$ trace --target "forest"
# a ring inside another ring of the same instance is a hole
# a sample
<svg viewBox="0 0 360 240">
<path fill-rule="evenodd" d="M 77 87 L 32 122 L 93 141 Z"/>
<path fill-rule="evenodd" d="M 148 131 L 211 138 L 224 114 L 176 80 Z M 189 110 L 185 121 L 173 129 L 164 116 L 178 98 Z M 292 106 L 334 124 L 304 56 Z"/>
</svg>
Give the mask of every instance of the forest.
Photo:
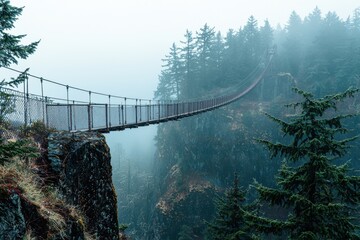
<svg viewBox="0 0 360 240">
<path fill-rule="evenodd" d="M 28 85 L 29 69 L 18 71 L 18 77 L 0 81 L 0 239 L 81 239 L 210 240 L 265 239 L 360 239 L 359 205 L 360 201 L 359 149 L 360 121 L 359 113 L 360 69 L 360 8 L 355 9 L 349 18 L 342 19 L 334 12 L 323 13 L 317 7 L 303 18 L 293 10 L 285 25 L 271 26 L 268 20 L 260 23 L 251 15 L 244 26 L 222 33 L 206 23 L 197 30 L 185 30 L 182 40 L 172 43 L 164 59 L 153 101 L 165 102 L 201 99 L 232 93 L 241 89 L 255 79 L 260 80 L 254 89 L 240 98 L 219 108 L 183 119 L 171 118 L 172 122 L 157 122 L 155 145 L 140 146 L 140 139 L 135 143 L 131 153 L 123 148 L 120 141 L 110 150 L 111 137 L 98 132 L 71 133 L 71 129 L 61 132 L 45 124 L 45 96 L 33 98 L 43 103 L 43 119 L 28 122 L 27 118 L 30 114 Z M 20 42 L 26 35 L 14 35 L 8 32 L 22 13 L 23 8 L 13 7 L 8 0 L 2 0 L 0 4 L 0 68 L 7 68 L 37 51 L 40 40 L 24 45 Z M 69 85 L 59 84 L 67 88 L 67 104 L 68 124 L 75 113 L 70 112 Z M 15 88 L 22 85 L 25 90 L 19 95 L 6 92 L 7 87 Z M 87 122 L 91 132 L 91 91 L 87 92 L 89 96 Z M 18 123 L 8 115 L 23 112 L 24 123 Z M 110 109 L 110 95 L 105 95 L 109 101 L 105 108 Z M 42 91 L 44 78 L 39 77 Z M 16 107 L 21 98 L 21 111 Z M 105 112 L 105 118 L 110 117 L 110 112 Z M 148 147 L 147 155 L 141 151 Z M 135 117 L 138 112 L 135 105 Z"/>
<path fill-rule="evenodd" d="M 349 19 L 340 19 L 335 12 L 322 13 L 318 7 L 303 18 L 293 11 L 285 26 L 271 26 L 268 21 L 259 24 L 253 15 L 249 17 L 247 23 L 237 29 L 230 29 L 224 34 L 207 24 L 195 31 L 185 30 L 184 38 L 170 46 L 169 53 L 164 57 L 155 98 L 171 100 L 195 99 L 224 91 L 237 84 L 263 63 L 263 58 L 272 49 L 276 49 L 275 57 L 265 77 L 255 89 L 240 100 L 220 109 L 189 118 L 158 125 L 156 139 L 156 151 L 151 164 L 143 166 L 129 159 L 126 166 L 114 167 L 113 174 L 114 183 L 118 193 L 119 221 L 128 225 L 126 232 L 132 239 L 177 239 L 181 240 L 206 239 L 359 239 L 358 210 L 360 199 L 359 156 L 357 152 L 359 145 L 359 97 L 357 92 L 360 85 L 360 8 L 355 10 Z M 119 158 L 123 156 L 120 150 L 115 155 Z"/>
</svg>

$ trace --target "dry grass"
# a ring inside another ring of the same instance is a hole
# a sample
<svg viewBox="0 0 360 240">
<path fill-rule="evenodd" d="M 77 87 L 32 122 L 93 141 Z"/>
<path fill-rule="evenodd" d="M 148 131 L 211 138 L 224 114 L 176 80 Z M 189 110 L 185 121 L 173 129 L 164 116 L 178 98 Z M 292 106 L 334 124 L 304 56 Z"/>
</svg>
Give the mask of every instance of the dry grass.
<svg viewBox="0 0 360 240">
<path fill-rule="evenodd" d="M 38 178 L 28 169 L 24 161 L 17 159 L 12 159 L 14 160 L 7 163 L 0 167 L 0 186 L 2 185 L 8 188 L 7 190 L 18 190 L 25 197 L 29 200 L 36 203 L 40 203 L 43 199 L 44 195 L 41 189 L 37 185 Z"/>
<path fill-rule="evenodd" d="M 58 193 L 54 188 L 46 187 L 40 187 L 41 179 L 29 169 L 25 162 L 20 159 L 13 159 L 13 161 L 0 165 L 0 189 L 10 192 L 11 191 L 15 191 L 32 204 L 38 206 L 38 211 L 42 217 L 48 221 L 50 232 L 59 234 L 64 239 L 68 238 L 65 234 L 66 222 L 65 216 L 71 215 L 70 216 L 77 220 L 78 223 L 84 227 L 84 219 L 80 211 L 76 207 L 65 204 L 60 198 Z M 30 228 L 26 234 L 25 239 L 33 240 L 31 233 Z M 90 234 L 86 234 L 89 240 L 95 239 Z"/>
</svg>

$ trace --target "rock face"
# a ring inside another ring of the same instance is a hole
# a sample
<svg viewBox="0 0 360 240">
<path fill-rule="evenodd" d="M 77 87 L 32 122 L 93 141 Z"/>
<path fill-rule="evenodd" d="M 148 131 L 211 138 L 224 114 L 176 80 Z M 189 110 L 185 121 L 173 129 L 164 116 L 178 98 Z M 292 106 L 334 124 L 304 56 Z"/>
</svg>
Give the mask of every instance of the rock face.
<svg viewBox="0 0 360 240">
<path fill-rule="evenodd" d="M 12 193 L 10 194 L 2 192 L 0 198 L 1 196 L 0 207 L 0 239 L 12 239 L 16 240 L 18 239 L 22 239 L 25 234 L 26 228 L 25 218 L 21 209 L 21 199 L 17 193 Z"/>
<path fill-rule="evenodd" d="M 189 174 L 191 177 L 183 175 L 181 184 L 175 180 L 180 178 L 179 174 L 181 175 L 177 165 L 175 165 L 170 171 L 169 176 L 164 180 L 167 184 L 166 192 L 162 195 L 156 205 L 156 210 L 154 216 L 154 224 L 156 228 L 149 232 L 153 239 L 163 240 L 168 239 L 188 239 L 199 240 L 203 239 L 204 231 L 206 224 L 204 219 L 211 219 L 211 217 L 214 213 L 214 202 L 212 201 L 218 192 L 215 186 L 195 173 Z"/>
<path fill-rule="evenodd" d="M 0 240 L 20 240 L 27 239 L 26 233 L 30 231 L 32 235 L 31 237 L 35 237 L 40 240 L 42 239 L 61 240 L 66 236 L 66 239 L 73 240 L 85 240 L 84 229 L 82 224 L 77 221 L 70 213 L 65 212 L 61 212 L 64 220 L 64 225 L 59 229 L 53 229 L 54 223 L 50 223 L 50 219 L 41 213 L 41 208 L 33 202 L 23 196 L 18 189 L 10 189 L 10 188 L 4 191 L 4 189 L 0 190 Z"/>
<path fill-rule="evenodd" d="M 67 203 L 78 206 L 85 216 L 86 225 L 86 230 L 98 239 L 119 239 L 119 235 L 117 215 L 117 203 L 116 196 L 112 182 L 112 169 L 110 161 L 110 152 L 103 135 L 98 133 L 51 133 L 48 138 L 48 157 L 53 176 L 59 187 L 61 193 Z"/>
</svg>

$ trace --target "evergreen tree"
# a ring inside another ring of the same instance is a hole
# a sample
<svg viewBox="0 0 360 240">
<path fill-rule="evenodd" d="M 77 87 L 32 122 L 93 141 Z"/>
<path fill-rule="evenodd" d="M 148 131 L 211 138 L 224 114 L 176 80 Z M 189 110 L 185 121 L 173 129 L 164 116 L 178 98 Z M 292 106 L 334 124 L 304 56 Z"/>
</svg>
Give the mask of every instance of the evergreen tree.
<svg viewBox="0 0 360 240">
<path fill-rule="evenodd" d="M 265 20 L 264 24 L 265 25 L 260 28 L 259 36 L 260 34 L 260 54 L 263 54 L 264 52 L 269 50 L 273 43 L 273 30 L 268 20 Z"/>
<path fill-rule="evenodd" d="M 198 86 L 200 91 L 207 87 L 210 81 L 211 84 L 214 76 L 212 74 L 211 64 L 214 59 L 212 59 L 213 48 L 216 40 L 214 27 L 212 29 L 209 25 L 205 24 L 196 34 L 196 48 L 198 57 L 198 61 L 199 77 L 197 81 Z"/>
<path fill-rule="evenodd" d="M 227 84 L 232 84 L 237 81 L 240 77 L 238 73 L 238 67 L 240 52 L 240 48 L 239 50 L 238 45 L 236 33 L 233 29 L 231 29 L 227 32 L 224 44 L 223 57 L 222 73 L 223 79 L 222 84 L 226 85 Z"/>
<path fill-rule="evenodd" d="M 304 30 L 303 38 L 304 52 L 304 77 L 300 76 L 295 76 L 305 79 L 305 85 L 314 86 L 312 92 L 317 95 L 320 95 L 320 82 L 325 81 L 328 76 L 328 73 L 324 65 L 324 59 L 319 51 L 322 39 L 318 38 L 322 30 L 323 25 L 323 21 L 320 9 L 316 7 L 309 15 L 305 18 L 303 26 Z"/>
<path fill-rule="evenodd" d="M 245 200 L 245 196 L 246 192 L 241 190 L 239 187 L 238 177 L 236 173 L 235 175 L 233 185 L 225 195 L 223 198 L 219 198 L 216 205 L 217 209 L 217 213 L 216 218 L 212 223 L 208 223 L 208 239 L 217 240 L 229 240 L 248 239 L 252 239 L 250 225 L 246 217 L 251 207 L 244 204 Z"/>
<path fill-rule="evenodd" d="M 185 40 L 180 43 L 184 46 L 181 48 L 180 57 L 183 61 L 184 73 L 184 77 L 182 87 L 182 96 L 184 99 L 187 98 L 193 98 L 195 95 L 194 90 L 191 85 L 194 83 L 196 77 L 197 69 L 197 58 L 195 50 L 196 47 L 193 36 L 191 31 L 187 30 L 184 36 L 185 36 Z"/>
<path fill-rule="evenodd" d="M 11 6 L 9 0 L 0 0 L 0 66 L 8 66 L 12 63 L 18 64 L 17 58 L 25 59 L 31 54 L 35 52 L 38 42 L 35 42 L 28 45 L 22 45 L 21 40 L 27 35 L 13 35 L 7 32 L 14 28 L 14 23 L 21 14 L 23 9 L 17 7 Z"/>
<path fill-rule="evenodd" d="M 171 97 L 173 93 L 173 89 L 171 83 L 171 77 L 168 73 L 168 72 L 163 70 L 159 76 L 159 82 L 156 90 L 154 94 L 155 98 L 159 100 L 166 100 L 171 99 Z"/>
<path fill-rule="evenodd" d="M 344 22 L 341 20 L 335 12 L 329 12 L 326 16 L 324 20 L 324 24 L 321 32 L 319 37 L 318 46 L 320 48 L 322 56 L 325 60 L 326 68 L 330 75 L 334 75 L 338 69 L 338 64 L 339 60 L 343 58 L 344 46 L 347 40 L 347 33 Z M 343 87 L 339 86 L 335 89 L 340 89 Z"/>
<path fill-rule="evenodd" d="M 155 91 L 155 96 L 164 99 L 179 99 L 181 88 L 183 76 L 183 69 L 181 60 L 179 54 L 179 50 L 174 42 L 172 46 L 171 46 L 169 55 L 164 56 L 167 58 L 163 59 L 165 63 L 164 68 L 159 79 L 159 85 L 156 92 Z"/>
<path fill-rule="evenodd" d="M 258 217 L 256 227 L 260 231 L 267 233 L 279 234 L 283 232 L 289 233 L 289 239 L 358 239 L 356 232 L 357 226 L 354 222 L 354 210 L 360 202 L 360 176 L 348 176 L 348 164 L 338 166 L 331 163 L 336 159 L 344 156 L 347 152 L 347 143 L 355 139 L 356 137 L 343 139 L 339 139 L 339 135 L 349 131 L 343 127 L 342 121 L 350 115 L 336 115 L 330 110 L 336 110 L 336 104 L 348 97 L 353 97 L 358 90 L 350 89 L 340 94 L 330 95 L 317 99 L 311 94 L 298 89 L 294 90 L 304 98 L 302 102 L 289 105 L 296 108 L 301 107 L 301 113 L 296 115 L 289 123 L 269 115 L 272 120 L 279 124 L 285 136 L 289 136 L 291 140 L 290 144 L 275 143 L 265 140 L 258 140 L 266 145 L 273 157 L 279 155 L 285 158 L 277 179 L 279 189 L 265 187 L 257 183 L 256 187 L 260 195 L 260 200 L 268 202 L 272 205 L 278 205 L 288 208 L 290 213 L 285 221 Z M 292 168 L 287 163 L 294 163 Z"/>
<path fill-rule="evenodd" d="M 28 45 L 21 45 L 21 40 L 27 35 L 13 35 L 8 32 L 14 28 L 14 24 L 18 17 L 22 12 L 22 8 L 15 7 L 10 5 L 10 1 L 6 0 L 0 0 L 0 68 L 12 64 L 18 64 L 18 58 L 25 59 L 35 51 L 37 46 L 39 42 L 34 42 Z M 3 117 L 12 111 L 12 106 L 10 103 L 10 95 L 3 91 L 0 91 L 0 122 L 4 121 Z M 26 71 L 21 74 L 16 78 L 14 78 L 9 81 L 2 80 L 0 83 L 0 89 L 3 87 L 16 87 L 23 82 L 26 78 Z"/>
<path fill-rule="evenodd" d="M 359 34 L 360 30 L 360 7 L 359 7 L 355 9 L 354 12 L 352 20 L 352 22 L 351 26 L 353 30 L 358 32 Z"/>
<path fill-rule="evenodd" d="M 17 64 L 19 59 L 25 59 L 35 51 L 39 42 L 34 42 L 28 45 L 22 45 L 21 40 L 27 35 L 13 35 L 7 32 L 14 28 L 14 24 L 18 17 L 22 12 L 23 9 L 12 6 L 8 0 L 0 0 L 0 67 L 8 66 L 13 63 Z M 34 156 L 34 148 L 28 145 L 27 141 L 8 142 L 0 136 L 0 165 L 16 156 L 24 157 L 29 156 Z M 16 87 L 26 79 L 27 70 L 15 78 L 14 78 L 9 81 L 2 80 L 0 83 L 0 128 L 3 128 L 5 124 L 5 115 L 11 113 L 13 110 L 12 99 L 12 95 L 7 93 L 3 89 L 3 87 Z"/>
<path fill-rule="evenodd" d="M 348 82 L 348 84 L 353 86 L 360 87 L 360 27 L 360 8 L 357 8 L 354 12 L 353 16 L 350 21 L 347 28 L 348 36 L 346 40 L 345 48 L 342 58 L 337 62 L 340 66 L 336 75 L 340 86 L 340 81 L 341 83 Z"/>
<path fill-rule="evenodd" d="M 165 71 L 166 71 L 170 78 L 171 91 L 171 95 L 176 99 L 178 99 L 180 94 L 180 89 L 182 78 L 182 63 L 180 59 L 179 53 L 179 49 L 177 47 L 175 43 L 174 42 L 171 48 L 170 47 L 170 52 L 163 61 L 165 61 L 166 62 L 165 67 L 166 67 Z"/>
<path fill-rule="evenodd" d="M 304 40 L 302 41 L 306 42 L 303 44 L 306 46 L 311 46 L 314 41 L 316 41 L 316 37 L 319 33 L 320 30 L 323 23 L 322 17 L 321 15 L 321 11 L 317 6 L 304 20 L 303 29 L 304 27 L 304 34 L 303 36 Z"/>
<path fill-rule="evenodd" d="M 298 73 L 300 69 L 299 65 L 300 65 L 302 58 L 303 49 L 303 45 L 301 40 L 303 39 L 302 28 L 303 25 L 301 17 L 294 11 L 293 11 L 290 16 L 287 27 L 286 28 L 287 32 L 286 39 L 284 43 L 285 54 L 286 60 L 288 66 L 288 70 L 293 76 L 297 76 Z"/>
<path fill-rule="evenodd" d="M 243 31 L 243 37 L 245 54 L 248 59 L 246 60 L 253 64 L 247 64 L 251 67 L 250 68 L 257 63 L 258 59 L 258 57 L 260 54 L 260 44 L 261 40 L 260 38 L 257 20 L 253 17 L 255 16 L 250 16 L 248 19 L 247 24 L 244 26 Z"/>
<path fill-rule="evenodd" d="M 220 86 L 222 81 L 223 77 L 220 70 L 221 70 L 223 62 L 223 57 L 224 45 L 222 36 L 220 32 L 218 32 L 215 36 L 213 45 L 211 49 L 209 63 L 208 77 L 207 82 L 205 86 L 205 89 L 207 92 L 214 89 L 215 87 Z"/>
</svg>

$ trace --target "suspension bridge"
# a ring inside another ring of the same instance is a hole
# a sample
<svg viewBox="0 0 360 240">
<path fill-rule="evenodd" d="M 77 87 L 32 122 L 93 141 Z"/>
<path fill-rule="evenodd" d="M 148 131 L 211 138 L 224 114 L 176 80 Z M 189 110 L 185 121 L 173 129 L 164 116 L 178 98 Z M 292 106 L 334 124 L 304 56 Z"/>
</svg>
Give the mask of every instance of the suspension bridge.
<svg viewBox="0 0 360 240">
<path fill-rule="evenodd" d="M 231 103 L 241 98 L 251 91 L 264 77 L 272 61 L 275 50 L 275 48 L 268 52 L 249 76 L 230 88 L 223 90 L 211 95 L 200 98 L 185 101 L 171 100 L 154 100 L 135 98 L 130 98 L 91 91 L 67 85 L 29 74 L 25 72 L 25 80 L 23 84 L 23 91 L 16 90 L 2 87 L 0 90 L 11 97 L 5 100 L 1 100 L 0 109 L 2 112 L 3 105 L 11 106 L 11 111 L 5 113 L 5 119 L 14 125 L 21 126 L 27 126 L 38 121 L 43 122 L 47 127 L 62 131 L 76 132 L 83 131 L 93 131 L 106 132 L 122 130 L 129 128 L 135 128 L 180 119 L 216 109 Z M 66 92 L 66 98 L 58 98 L 45 96 L 44 91 L 44 82 L 60 86 L 64 88 Z M 33 78 L 40 81 L 41 89 L 41 94 L 35 94 L 29 93 L 29 78 Z M 87 101 L 72 100 L 69 95 L 69 90 L 82 92 L 89 96 Z M 106 102 L 92 102 L 95 95 L 107 98 Z M 21 74 L 23 72 L 7 67 L 2 67 Z"/>
</svg>

